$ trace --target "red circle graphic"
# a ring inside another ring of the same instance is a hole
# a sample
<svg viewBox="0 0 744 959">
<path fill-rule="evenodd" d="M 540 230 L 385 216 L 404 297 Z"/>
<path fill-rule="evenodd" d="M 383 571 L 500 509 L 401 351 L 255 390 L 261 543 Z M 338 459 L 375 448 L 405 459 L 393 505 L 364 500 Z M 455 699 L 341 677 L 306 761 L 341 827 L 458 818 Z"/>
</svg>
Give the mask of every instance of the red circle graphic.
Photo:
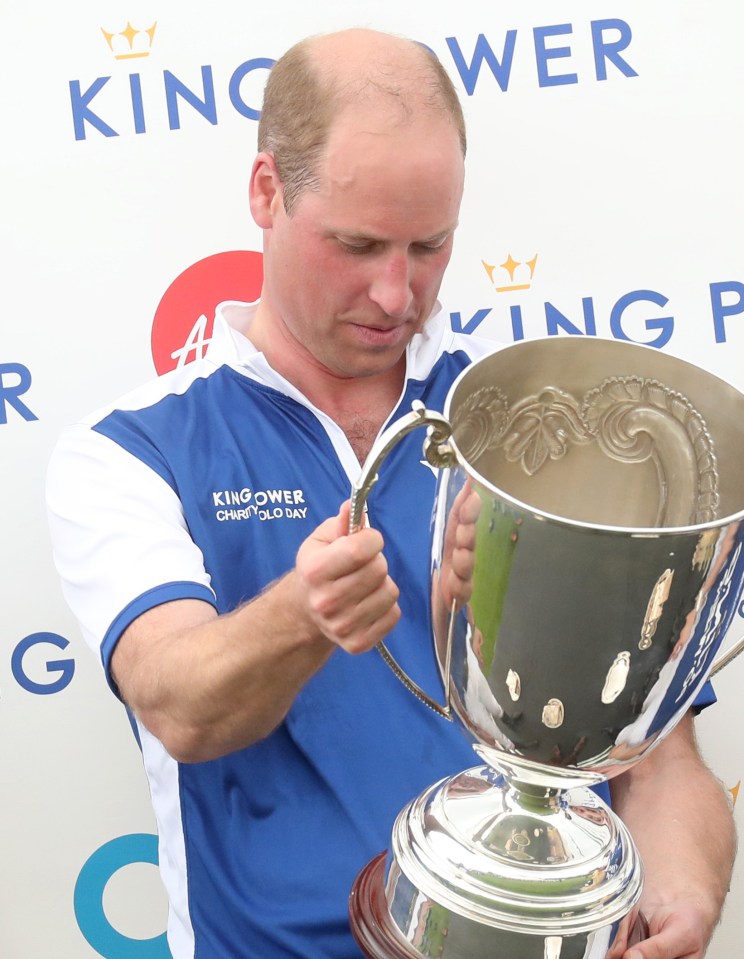
<svg viewBox="0 0 744 959">
<path fill-rule="evenodd" d="M 158 304 L 153 321 L 151 339 L 151 350 L 156 371 L 160 375 L 203 356 L 212 334 L 215 309 L 219 303 L 229 300 L 251 302 L 259 298 L 263 277 L 263 254 L 253 251 L 240 250 L 213 254 L 191 265 L 172 282 Z"/>
</svg>

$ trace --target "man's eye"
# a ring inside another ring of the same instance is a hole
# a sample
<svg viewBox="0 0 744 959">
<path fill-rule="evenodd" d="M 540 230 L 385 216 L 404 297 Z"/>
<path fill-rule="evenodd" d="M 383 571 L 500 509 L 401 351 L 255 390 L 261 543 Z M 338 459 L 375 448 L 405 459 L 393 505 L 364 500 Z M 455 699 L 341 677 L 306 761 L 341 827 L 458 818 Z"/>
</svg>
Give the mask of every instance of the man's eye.
<svg viewBox="0 0 744 959">
<path fill-rule="evenodd" d="M 415 248 L 421 252 L 426 253 L 435 253 L 441 250 L 445 244 L 447 239 L 445 236 L 445 238 L 431 242 L 414 244 Z"/>
<path fill-rule="evenodd" d="M 353 254 L 363 254 L 372 252 L 375 247 L 375 243 L 365 242 L 356 243 L 338 239 L 339 244 L 344 251 Z"/>
</svg>

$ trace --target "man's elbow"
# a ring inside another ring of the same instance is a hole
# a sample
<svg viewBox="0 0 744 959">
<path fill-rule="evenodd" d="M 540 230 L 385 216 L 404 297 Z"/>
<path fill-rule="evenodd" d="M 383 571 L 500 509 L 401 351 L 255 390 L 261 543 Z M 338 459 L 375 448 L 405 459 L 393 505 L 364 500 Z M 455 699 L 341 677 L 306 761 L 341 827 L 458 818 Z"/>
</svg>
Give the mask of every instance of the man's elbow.
<svg viewBox="0 0 744 959">
<path fill-rule="evenodd" d="M 258 724 L 242 730 L 240 734 L 230 733 L 218 727 L 211 725 L 206 726 L 182 721 L 177 721 L 170 717 L 154 713 L 144 713 L 137 718 L 162 745 L 170 757 L 179 763 L 192 764 L 215 760 L 253 745 L 273 732 L 277 724 Z"/>
</svg>

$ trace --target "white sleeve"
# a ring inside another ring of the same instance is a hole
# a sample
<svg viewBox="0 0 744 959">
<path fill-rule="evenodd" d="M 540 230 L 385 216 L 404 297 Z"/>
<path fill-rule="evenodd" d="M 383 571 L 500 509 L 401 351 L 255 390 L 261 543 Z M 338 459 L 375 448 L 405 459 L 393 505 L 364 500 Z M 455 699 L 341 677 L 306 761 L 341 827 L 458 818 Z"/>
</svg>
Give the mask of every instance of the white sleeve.
<svg viewBox="0 0 744 959">
<path fill-rule="evenodd" d="M 174 599 L 196 598 L 215 603 L 202 553 L 190 537 L 180 501 L 172 488 L 159 474 L 110 439 L 82 424 L 67 429 L 62 435 L 52 455 L 47 478 L 47 507 L 54 558 L 66 599 L 79 622 L 86 641 L 99 654 L 108 674 L 111 655 L 119 636 L 133 620 L 148 609 Z"/>
</svg>

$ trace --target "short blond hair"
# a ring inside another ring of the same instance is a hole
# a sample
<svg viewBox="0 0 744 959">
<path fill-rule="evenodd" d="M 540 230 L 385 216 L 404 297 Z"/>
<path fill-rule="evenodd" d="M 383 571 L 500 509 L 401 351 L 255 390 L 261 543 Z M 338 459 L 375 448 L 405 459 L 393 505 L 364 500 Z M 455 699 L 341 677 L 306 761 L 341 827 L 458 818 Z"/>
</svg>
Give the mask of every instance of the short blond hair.
<svg viewBox="0 0 744 959">
<path fill-rule="evenodd" d="M 393 98 L 408 114 L 422 108 L 441 113 L 451 120 L 457 132 L 464 157 L 467 146 L 464 116 L 458 96 L 451 79 L 435 55 L 427 47 L 410 40 L 409 63 L 398 73 L 390 60 L 373 66 L 352 80 L 340 78 L 336 72 L 319 68 L 314 51 L 317 38 L 307 38 L 294 45 L 277 61 L 270 73 L 265 90 L 258 130 L 258 149 L 272 154 L 283 186 L 284 206 L 289 215 L 302 192 L 318 187 L 318 169 L 333 121 L 342 109 L 379 94 Z M 418 64 L 414 75 L 410 63 Z"/>
</svg>

